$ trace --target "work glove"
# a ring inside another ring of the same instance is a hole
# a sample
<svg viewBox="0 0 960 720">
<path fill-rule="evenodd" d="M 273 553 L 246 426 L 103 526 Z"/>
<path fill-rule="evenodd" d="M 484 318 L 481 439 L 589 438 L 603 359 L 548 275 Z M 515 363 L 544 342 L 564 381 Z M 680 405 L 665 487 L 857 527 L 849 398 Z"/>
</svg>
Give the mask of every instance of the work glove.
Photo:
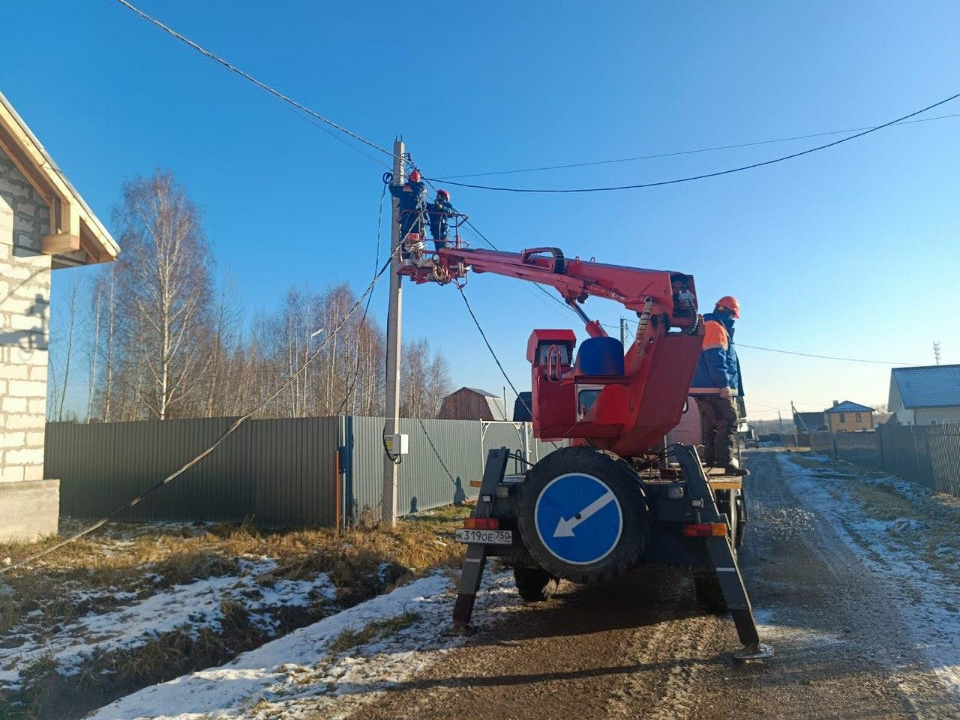
<svg viewBox="0 0 960 720">
<path fill-rule="evenodd" d="M 725 388 L 720 388 L 719 393 L 720 397 L 725 398 L 730 398 L 733 393 L 732 389 L 728 387 L 723 387 Z"/>
</svg>

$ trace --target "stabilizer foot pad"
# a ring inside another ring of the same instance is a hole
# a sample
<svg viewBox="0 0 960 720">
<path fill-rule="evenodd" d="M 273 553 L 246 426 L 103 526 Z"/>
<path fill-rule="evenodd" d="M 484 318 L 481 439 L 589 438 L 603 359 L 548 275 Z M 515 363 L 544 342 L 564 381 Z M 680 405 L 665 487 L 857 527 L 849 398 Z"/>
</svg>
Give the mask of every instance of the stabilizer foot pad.
<svg viewBox="0 0 960 720">
<path fill-rule="evenodd" d="M 441 635 L 446 636 L 458 636 L 469 637 L 475 635 L 478 629 L 471 625 L 462 625 L 458 623 L 454 623 L 445 630 L 441 631 Z"/>
<path fill-rule="evenodd" d="M 772 647 L 765 644 L 761 643 L 755 646 L 745 647 L 733 654 L 734 659 L 742 662 L 769 659 L 774 657 L 774 651 Z"/>
</svg>

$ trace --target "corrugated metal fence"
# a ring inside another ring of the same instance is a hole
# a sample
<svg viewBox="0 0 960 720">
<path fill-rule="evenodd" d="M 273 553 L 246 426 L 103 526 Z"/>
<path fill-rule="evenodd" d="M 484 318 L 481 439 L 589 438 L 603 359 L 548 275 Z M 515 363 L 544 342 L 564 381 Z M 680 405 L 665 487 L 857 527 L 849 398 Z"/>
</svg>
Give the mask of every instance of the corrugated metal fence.
<svg viewBox="0 0 960 720">
<path fill-rule="evenodd" d="M 952 425 L 910 426 L 884 424 L 875 432 L 849 433 L 812 433 L 810 440 L 811 449 L 866 468 L 886 471 L 917 482 L 932 490 L 960 496 L 960 427 Z"/>
<path fill-rule="evenodd" d="M 382 417 L 329 417 L 321 418 L 254 420 L 244 424 L 207 458 L 121 515 L 121 519 L 212 521 L 241 521 L 251 516 L 257 523 L 270 526 L 332 525 L 354 521 L 365 515 L 379 518 L 383 468 Z M 84 519 L 99 518 L 121 506 L 215 442 L 235 418 L 79 425 L 70 423 L 47 424 L 44 476 L 61 479 L 61 514 Z M 399 465 L 399 512 L 405 515 L 475 496 L 469 481 L 480 479 L 488 449 L 505 446 L 522 454 L 526 440 L 532 462 L 553 450 L 553 445 L 533 440 L 529 424 L 403 419 L 400 430 L 410 436 L 410 452 Z M 515 461 L 509 471 L 519 471 L 521 464 Z"/>
</svg>

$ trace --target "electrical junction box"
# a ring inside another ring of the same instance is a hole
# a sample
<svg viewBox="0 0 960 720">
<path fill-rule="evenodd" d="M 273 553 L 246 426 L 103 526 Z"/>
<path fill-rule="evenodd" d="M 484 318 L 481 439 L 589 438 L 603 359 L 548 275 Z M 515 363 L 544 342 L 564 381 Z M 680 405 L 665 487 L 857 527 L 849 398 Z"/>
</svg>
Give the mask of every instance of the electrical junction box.
<svg viewBox="0 0 960 720">
<path fill-rule="evenodd" d="M 396 456 L 409 454 L 409 436 L 406 434 L 393 434 L 385 437 L 385 445 L 387 450 L 391 455 Z"/>
</svg>

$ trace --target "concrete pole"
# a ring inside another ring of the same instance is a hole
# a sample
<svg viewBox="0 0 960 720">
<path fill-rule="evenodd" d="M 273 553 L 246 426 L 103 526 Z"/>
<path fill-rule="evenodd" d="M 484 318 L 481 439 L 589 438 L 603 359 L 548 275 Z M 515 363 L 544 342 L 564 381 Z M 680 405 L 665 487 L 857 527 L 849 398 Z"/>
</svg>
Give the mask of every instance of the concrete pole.
<svg viewBox="0 0 960 720">
<path fill-rule="evenodd" d="M 386 417 L 384 435 L 389 437 L 399 432 L 401 343 L 402 309 L 402 294 L 401 277 L 398 273 L 401 265 L 401 253 L 397 250 L 402 240 L 400 233 L 398 201 L 395 197 L 392 201 L 391 250 L 395 253 L 392 257 L 390 273 L 389 303 L 386 342 L 387 356 L 385 412 Z M 398 487 L 398 466 L 385 451 L 382 496 L 382 523 L 388 527 L 395 527 L 397 519 Z M 393 182 L 399 184 L 405 181 L 403 158 L 405 151 L 404 143 L 399 139 L 394 142 Z"/>
<path fill-rule="evenodd" d="M 627 331 L 625 318 L 620 317 L 620 335 L 621 343 L 626 350 L 626 341 Z"/>
</svg>

